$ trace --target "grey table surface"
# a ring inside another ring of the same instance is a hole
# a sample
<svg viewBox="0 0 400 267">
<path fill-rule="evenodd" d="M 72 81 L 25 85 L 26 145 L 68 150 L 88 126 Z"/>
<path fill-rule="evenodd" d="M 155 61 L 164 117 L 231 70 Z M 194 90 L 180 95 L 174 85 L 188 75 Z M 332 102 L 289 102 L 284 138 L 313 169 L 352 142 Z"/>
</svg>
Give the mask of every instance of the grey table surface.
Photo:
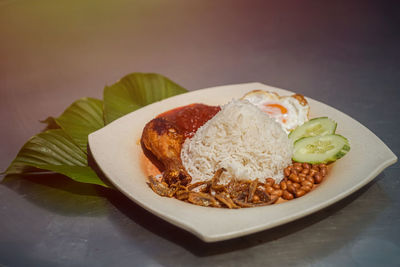
<svg viewBox="0 0 400 267">
<path fill-rule="evenodd" d="M 0 170 L 5 170 L 27 139 L 44 128 L 38 121 L 50 115 L 57 116 L 74 100 L 86 96 L 102 98 L 102 88 L 132 71 L 162 73 L 190 90 L 212 86 L 256 81 L 297 92 L 331 105 L 356 119 L 382 139 L 396 155 L 400 155 L 400 48 L 400 20 L 399 5 L 394 1 L 175 1 L 150 0 L 146 1 L 70 1 L 3 1 L 0 5 Z M 60 175 L 34 176 L 9 180 L 0 186 L 0 265 L 9 266 L 261 266 L 400 266 L 400 172 L 398 163 L 385 170 L 365 187 L 341 201 L 323 210 L 288 224 L 237 239 L 208 244 L 145 211 L 120 193 L 88 185 L 75 183 Z"/>
</svg>

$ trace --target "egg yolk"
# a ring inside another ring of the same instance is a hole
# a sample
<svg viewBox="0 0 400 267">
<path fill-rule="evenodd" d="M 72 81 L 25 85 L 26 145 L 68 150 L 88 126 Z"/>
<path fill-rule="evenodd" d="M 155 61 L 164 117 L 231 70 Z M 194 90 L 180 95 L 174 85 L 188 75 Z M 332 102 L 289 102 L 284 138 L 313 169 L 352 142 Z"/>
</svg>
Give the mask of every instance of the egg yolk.
<svg viewBox="0 0 400 267">
<path fill-rule="evenodd" d="M 285 115 L 287 115 L 288 111 L 285 107 L 279 104 L 273 103 L 269 103 L 264 105 L 264 112 L 265 112 L 274 117 L 277 117 L 283 115 L 282 122 L 284 123 L 286 122 Z"/>
</svg>

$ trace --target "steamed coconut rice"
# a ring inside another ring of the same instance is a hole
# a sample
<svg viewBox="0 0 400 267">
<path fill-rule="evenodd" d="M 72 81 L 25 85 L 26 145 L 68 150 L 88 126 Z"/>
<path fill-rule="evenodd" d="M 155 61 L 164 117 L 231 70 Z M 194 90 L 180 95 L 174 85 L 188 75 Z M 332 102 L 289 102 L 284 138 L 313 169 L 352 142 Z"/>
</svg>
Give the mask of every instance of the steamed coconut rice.
<svg viewBox="0 0 400 267">
<path fill-rule="evenodd" d="M 292 157 L 293 145 L 287 135 L 279 124 L 258 108 L 246 100 L 233 100 L 222 107 L 221 111 L 197 130 L 196 134 L 191 138 L 186 139 L 181 151 L 181 156 L 182 162 L 185 168 L 192 177 L 192 182 L 206 181 L 212 178 L 216 170 L 223 168 L 227 169 L 220 178 L 221 183 L 228 183 L 231 179 L 244 180 L 256 180 L 263 181 L 267 178 L 274 178 L 277 184 L 283 177 L 282 170 L 292 163 L 291 158 Z"/>
</svg>

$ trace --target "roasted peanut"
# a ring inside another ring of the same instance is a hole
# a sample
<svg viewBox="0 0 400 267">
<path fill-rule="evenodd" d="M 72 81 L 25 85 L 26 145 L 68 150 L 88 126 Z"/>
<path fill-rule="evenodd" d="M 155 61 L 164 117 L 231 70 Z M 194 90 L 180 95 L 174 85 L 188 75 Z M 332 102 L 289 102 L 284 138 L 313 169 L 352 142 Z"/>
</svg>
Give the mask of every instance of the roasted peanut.
<svg viewBox="0 0 400 267">
<path fill-rule="evenodd" d="M 299 162 L 295 162 L 293 165 L 294 168 L 299 167 L 303 166 L 301 165 L 303 164 Z"/>
<path fill-rule="evenodd" d="M 310 176 L 314 176 L 318 171 L 314 169 L 311 169 L 309 173 Z"/>
<path fill-rule="evenodd" d="M 278 184 L 272 183 L 267 180 L 265 186 L 266 192 L 272 195 L 279 196 L 287 200 L 291 200 L 295 197 L 300 197 L 306 194 L 311 191 L 315 184 L 321 183 L 323 179 L 327 174 L 327 168 L 326 164 L 313 164 L 296 162 L 284 169 L 284 179 Z"/>
<path fill-rule="evenodd" d="M 310 169 L 310 164 L 306 163 L 303 163 L 302 165 L 303 169 Z"/>
<path fill-rule="evenodd" d="M 271 194 L 273 195 L 277 195 L 275 196 L 281 197 L 283 193 L 283 190 L 279 189 L 277 190 L 276 190 Z"/>
<path fill-rule="evenodd" d="M 296 189 L 294 185 L 292 184 L 291 184 L 287 186 L 287 191 L 294 194 L 296 191 Z"/>
<path fill-rule="evenodd" d="M 266 186 L 272 186 L 275 182 L 276 181 L 272 178 L 268 178 L 264 181 L 267 181 L 265 182 Z"/>
<path fill-rule="evenodd" d="M 325 177 L 327 173 L 327 168 L 325 167 L 321 167 L 320 170 L 320 174 L 323 176 L 321 177 Z"/>
<path fill-rule="evenodd" d="M 308 186 L 301 186 L 300 189 L 306 191 L 307 192 L 311 191 L 312 187 Z"/>
<path fill-rule="evenodd" d="M 291 175 L 290 173 L 289 179 L 293 182 L 299 183 L 300 181 L 299 177 L 295 174 L 293 172 Z"/>
<path fill-rule="evenodd" d="M 280 188 L 283 190 L 286 190 L 287 188 L 287 183 L 284 181 L 283 180 L 280 184 Z"/>
<path fill-rule="evenodd" d="M 297 190 L 295 194 L 297 196 L 295 197 L 300 197 L 306 194 L 306 191 L 305 191 L 301 189 Z"/>
<path fill-rule="evenodd" d="M 259 196 L 255 195 L 254 194 L 252 202 L 255 203 L 260 202 L 260 200 Z"/>
<path fill-rule="evenodd" d="M 302 165 L 298 165 L 294 166 L 294 169 L 298 172 L 300 172 L 304 169 L 300 166 Z"/>
<path fill-rule="evenodd" d="M 269 194 L 273 194 L 271 193 L 275 191 L 273 187 L 271 186 L 266 186 L 265 191 Z"/>
<path fill-rule="evenodd" d="M 284 176 L 287 177 L 289 176 L 291 172 L 289 168 L 288 167 L 284 169 Z"/>
<path fill-rule="evenodd" d="M 322 175 L 318 172 L 318 174 L 317 172 L 314 176 L 314 180 L 316 184 L 317 184 L 321 183 L 323 179 Z"/>
<path fill-rule="evenodd" d="M 307 175 L 310 171 L 309 167 L 308 169 L 304 168 L 301 173 L 306 174 Z"/>
<path fill-rule="evenodd" d="M 307 186 L 311 188 L 313 187 L 313 183 L 308 180 L 306 180 L 302 182 L 301 185 L 303 186 Z"/>
<path fill-rule="evenodd" d="M 284 191 L 283 192 L 282 197 L 287 200 L 292 200 L 294 198 L 293 194 L 292 194 L 286 190 Z"/>
</svg>

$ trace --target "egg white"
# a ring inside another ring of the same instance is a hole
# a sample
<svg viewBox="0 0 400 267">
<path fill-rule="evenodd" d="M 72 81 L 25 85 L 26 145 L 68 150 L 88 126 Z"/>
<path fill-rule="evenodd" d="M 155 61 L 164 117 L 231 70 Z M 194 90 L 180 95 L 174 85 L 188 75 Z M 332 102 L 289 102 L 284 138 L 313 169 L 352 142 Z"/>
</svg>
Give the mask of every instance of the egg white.
<svg viewBox="0 0 400 267">
<path fill-rule="evenodd" d="M 276 120 L 282 127 L 287 134 L 292 130 L 301 125 L 308 120 L 309 106 L 307 102 L 304 98 L 300 101 L 297 97 L 293 96 L 280 96 L 273 92 L 264 91 L 260 90 L 256 90 L 246 94 L 246 95 L 241 98 L 247 100 L 258 107 L 263 111 Z"/>
</svg>

